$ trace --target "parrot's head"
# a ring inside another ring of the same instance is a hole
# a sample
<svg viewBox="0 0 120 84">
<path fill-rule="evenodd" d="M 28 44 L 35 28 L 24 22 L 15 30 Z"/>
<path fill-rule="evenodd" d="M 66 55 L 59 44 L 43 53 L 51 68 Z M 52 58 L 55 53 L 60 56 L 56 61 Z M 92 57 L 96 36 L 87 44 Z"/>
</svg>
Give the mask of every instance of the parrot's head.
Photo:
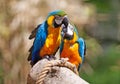
<svg viewBox="0 0 120 84">
<path fill-rule="evenodd" d="M 68 22 L 66 22 L 66 19 L 67 19 L 67 14 L 64 11 L 60 10 L 53 11 L 49 13 L 47 17 L 47 23 L 50 26 L 54 27 L 54 28 L 57 28 L 60 27 L 63 23 L 64 25 L 68 25 L 66 23 L 68 23 Z M 68 21 L 68 20 L 67 21 Z"/>
<path fill-rule="evenodd" d="M 63 24 L 62 25 L 62 29 L 61 34 L 64 40 L 65 39 L 69 40 L 73 39 L 74 35 L 74 26 L 69 23 L 68 24 L 67 26 Z"/>
</svg>

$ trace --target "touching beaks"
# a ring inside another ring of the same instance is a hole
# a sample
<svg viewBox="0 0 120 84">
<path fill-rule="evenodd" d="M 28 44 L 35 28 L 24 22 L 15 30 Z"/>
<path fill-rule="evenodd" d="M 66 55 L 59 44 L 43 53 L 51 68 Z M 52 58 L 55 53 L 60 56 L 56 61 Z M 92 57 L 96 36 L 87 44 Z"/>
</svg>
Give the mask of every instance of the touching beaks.
<svg viewBox="0 0 120 84">
<path fill-rule="evenodd" d="M 62 29 L 61 34 L 64 39 L 68 39 L 69 40 L 73 38 L 74 34 L 74 27 L 69 23 L 67 27 L 63 24 L 62 25 Z"/>
</svg>

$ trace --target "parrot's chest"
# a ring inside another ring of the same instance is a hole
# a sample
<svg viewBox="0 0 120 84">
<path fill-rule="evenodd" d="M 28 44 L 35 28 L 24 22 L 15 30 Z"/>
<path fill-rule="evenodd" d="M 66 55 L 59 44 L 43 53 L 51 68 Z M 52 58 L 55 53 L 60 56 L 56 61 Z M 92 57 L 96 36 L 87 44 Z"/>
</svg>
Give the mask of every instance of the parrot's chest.
<svg viewBox="0 0 120 84">
<path fill-rule="evenodd" d="M 72 44 L 74 45 L 69 45 L 67 42 L 66 45 L 65 43 L 61 54 L 61 58 L 68 58 L 69 60 L 67 61 L 71 62 L 71 63 L 76 65 L 77 67 L 81 61 L 82 63 L 82 60 L 79 53 L 79 47 L 78 43 Z"/>
<path fill-rule="evenodd" d="M 51 55 L 53 55 L 57 50 L 60 44 L 61 37 L 60 34 L 60 28 L 52 29 L 50 27 L 50 30 L 48 30 L 48 36 L 47 37 L 44 45 L 40 51 L 40 56 Z"/>
<path fill-rule="evenodd" d="M 68 43 L 64 44 L 63 49 L 61 55 L 64 57 L 68 57 L 68 58 L 77 54 L 78 54 L 78 44 L 77 43 L 70 45 L 72 44 L 66 44 Z"/>
</svg>

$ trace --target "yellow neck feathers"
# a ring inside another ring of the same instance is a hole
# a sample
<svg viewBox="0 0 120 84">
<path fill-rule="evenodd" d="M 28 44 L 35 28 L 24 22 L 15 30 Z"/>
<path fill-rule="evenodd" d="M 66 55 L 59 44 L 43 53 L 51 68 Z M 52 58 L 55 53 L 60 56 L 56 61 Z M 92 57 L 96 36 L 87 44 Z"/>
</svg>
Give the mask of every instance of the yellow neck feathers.
<svg viewBox="0 0 120 84">
<path fill-rule="evenodd" d="M 47 24 L 52 27 L 53 25 L 53 21 L 55 17 L 54 16 L 50 16 L 47 20 Z"/>
</svg>

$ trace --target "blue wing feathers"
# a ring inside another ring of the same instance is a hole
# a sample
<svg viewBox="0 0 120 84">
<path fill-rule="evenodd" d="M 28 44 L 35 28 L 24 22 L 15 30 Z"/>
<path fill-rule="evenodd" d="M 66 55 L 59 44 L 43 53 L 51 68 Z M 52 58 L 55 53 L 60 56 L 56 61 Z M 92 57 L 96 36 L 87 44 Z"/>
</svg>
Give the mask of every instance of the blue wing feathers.
<svg viewBox="0 0 120 84">
<path fill-rule="evenodd" d="M 31 60 L 33 63 L 39 60 L 40 59 L 39 52 L 40 50 L 44 44 L 47 36 L 47 25 L 45 21 L 43 24 L 42 23 L 40 27 L 39 25 L 38 31 L 37 31 L 33 45 L 32 54 L 32 59 Z"/>
<path fill-rule="evenodd" d="M 83 63 L 85 55 L 86 50 L 86 46 L 85 42 L 83 38 L 79 38 L 77 41 L 79 44 L 79 53 L 82 59 L 82 63 Z M 81 66 L 83 65 L 81 63 L 78 67 L 78 71 L 79 71 Z"/>
<path fill-rule="evenodd" d="M 86 46 L 85 42 L 83 38 L 79 38 L 78 40 L 79 46 L 79 51 L 80 55 L 82 58 L 82 60 L 84 60 L 84 56 L 86 51 Z"/>
</svg>

